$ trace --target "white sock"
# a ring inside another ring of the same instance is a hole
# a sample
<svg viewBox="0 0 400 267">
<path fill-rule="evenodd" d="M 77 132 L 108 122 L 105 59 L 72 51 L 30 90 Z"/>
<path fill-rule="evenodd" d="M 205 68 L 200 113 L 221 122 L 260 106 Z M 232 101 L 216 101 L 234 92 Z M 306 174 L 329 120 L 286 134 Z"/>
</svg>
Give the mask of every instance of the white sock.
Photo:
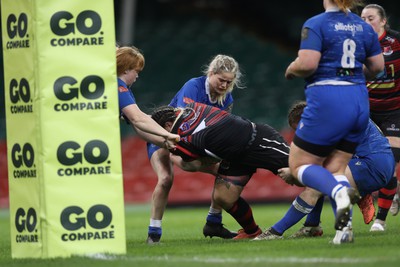
<svg viewBox="0 0 400 267">
<path fill-rule="evenodd" d="M 161 228 L 161 226 L 162 220 L 160 220 L 150 219 L 150 226 L 153 227 L 157 227 Z"/>
<path fill-rule="evenodd" d="M 222 210 L 218 209 L 217 209 L 210 207 L 209 212 L 209 214 L 218 214 L 222 213 Z"/>
</svg>

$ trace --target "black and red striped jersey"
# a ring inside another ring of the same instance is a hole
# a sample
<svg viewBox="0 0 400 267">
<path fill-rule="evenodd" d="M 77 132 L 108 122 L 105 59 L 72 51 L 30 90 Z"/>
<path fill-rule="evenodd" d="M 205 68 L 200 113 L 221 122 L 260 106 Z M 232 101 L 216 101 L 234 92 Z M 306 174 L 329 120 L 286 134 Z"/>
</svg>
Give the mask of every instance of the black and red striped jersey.
<svg viewBox="0 0 400 267">
<path fill-rule="evenodd" d="M 181 136 L 181 140 L 177 145 L 176 149 L 171 152 L 180 156 L 185 160 L 192 160 L 199 157 L 210 156 L 222 159 L 231 159 L 243 151 L 250 139 L 253 131 L 252 123 L 247 119 L 231 114 L 218 108 L 195 102 L 189 104 L 179 112 L 172 128 L 171 132 Z M 240 129 L 240 134 L 238 134 L 237 128 Z"/>
<path fill-rule="evenodd" d="M 387 30 L 379 39 L 385 62 L 385 71 L 372 80 L 367 82 L 368 92 L 369 90 L 370 108 L 371 112 L 377 112 L 381 113 L 387 111 L 400 110 L 400 33 L 392 30 Z"/>
</svg>

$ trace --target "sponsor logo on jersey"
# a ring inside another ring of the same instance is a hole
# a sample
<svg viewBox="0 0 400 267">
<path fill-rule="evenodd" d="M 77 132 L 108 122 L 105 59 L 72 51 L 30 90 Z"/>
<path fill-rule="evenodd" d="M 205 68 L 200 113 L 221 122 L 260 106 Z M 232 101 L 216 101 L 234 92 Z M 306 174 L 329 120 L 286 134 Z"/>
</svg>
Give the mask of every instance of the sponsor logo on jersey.
<svg viewBox="0 0 400 267">
<path fill-rule="evenodd" d="M 386 46 L 384 47 L 383 48 L 383 55 L 385 55 L 385 56 L 393 54 L 393 50 L 392 50 L 391 46 Z"/>
<path fill-rule="evenodd" d="M 363 28 L 361 24 L 351 24 L 337 23 L 334 25 L 335 31 L 348 31 L 352 32 L 353 36 L 354 36 L 356 32 L 363 32 Z"/>
</svg>

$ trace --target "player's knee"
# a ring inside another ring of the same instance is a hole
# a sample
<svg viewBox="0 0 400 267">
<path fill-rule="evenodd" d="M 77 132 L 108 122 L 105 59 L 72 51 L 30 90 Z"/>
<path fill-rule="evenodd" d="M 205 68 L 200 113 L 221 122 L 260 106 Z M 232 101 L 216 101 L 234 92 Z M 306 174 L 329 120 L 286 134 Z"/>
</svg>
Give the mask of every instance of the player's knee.
<svg viewBox="0 0 400 267">
<path fill-rule="evenodd" d="M 213 197 L 212 199 L 215 204 L 225 209 L 226 211 L 227 207 L 229 209 L 233 204 L 231 201 L 222 194 L 216 191 L 214 191 Z"/>
<path fill-rule="evenodd" d="M 172 188 L 173 181 L 173 177 L 170 175 L 163 175 L 158 177 L 158 185 L 164 190 L 170 190 L 171 186 Z"/>
</svg>

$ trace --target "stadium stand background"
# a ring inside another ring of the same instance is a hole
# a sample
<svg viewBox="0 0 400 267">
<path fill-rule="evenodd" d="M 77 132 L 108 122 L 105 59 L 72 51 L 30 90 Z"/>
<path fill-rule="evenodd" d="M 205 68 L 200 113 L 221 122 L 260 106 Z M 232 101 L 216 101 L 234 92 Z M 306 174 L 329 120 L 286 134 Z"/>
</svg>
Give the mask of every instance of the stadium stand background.
<svg viewBox="0 0 400 267">
<path fill-rule="evenodd" d="M 300 1 L 296 0 L 276 2 L 251 0 L 115 0 L 116 32 L 117 43 L 121 45 L 134 45 L 141 49 L 146 59 L 146 67 L 135 84 L 133 89 L 140 108 L 149 114 L 154 107 L 168 103 L 173 96 L 189 78 L 202 75 L 203 66 L 216 54 L 228 54 L 237 59 L 244 74 L 243 80 L 247 88 L 234 91 L 235 104 L 233 112 L 251 119 L 256 122 L 265 122 L 280 130 L 289 141 L 292 133 L 287 129 L 286 112 L 295 99 L 303 99 L 303 83 L 301 79 L 290 81 L 284 80 L 284 73 L 287 66 L 296 55 L 302 25 L 307 18 L 323 11 L 322 0 Z M 135 137 L 135 133 L 128 125 L 121 123 L 123 163 L 125 193 L 127 202 L 145 202 L 150 200 L 156 180 L 147 159 L 144 142 Z M 188 174 L 176 169 L 175 185 L 169 199 L 172 203 L 209 202 L 210 189 L 213 181 L 209 176 L 197 174 L 187 182 Z M 288 186 L 284 194 L 277 195 L 274 189 L 287 186 L 267 172 L 260 172 L 254 177 L 247 187 L 245 193 L 250 191 L 254 201 L 275 201 L 291 199 L 299 190 Z M 3 66 L 1 64 L 0 107 L 0 205 L 6 203 L 7 187 L 6 143 L 4 99 Z M 400 4 L 396 1 L 364 1 L 368 3 L 382 4 L 387 10 L 392 28 L 400 30 L 399 20 Z M 132 40 L 123 41 L 123 12 L 128 1 L 135 3 L 133 10 L 128 10 L 132 28 Z"/>
</svg>

